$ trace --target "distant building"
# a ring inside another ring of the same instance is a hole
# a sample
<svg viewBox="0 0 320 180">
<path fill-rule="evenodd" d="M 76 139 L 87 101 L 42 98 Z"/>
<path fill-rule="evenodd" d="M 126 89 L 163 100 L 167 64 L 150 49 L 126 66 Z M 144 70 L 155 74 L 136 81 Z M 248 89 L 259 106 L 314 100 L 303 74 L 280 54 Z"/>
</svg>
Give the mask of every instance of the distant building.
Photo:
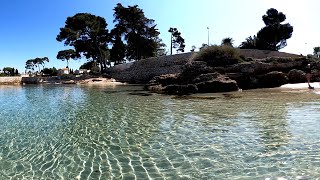
<svg viewBox="0 0 320 180">
<path fill-rule="evenodd" d="M 70 74 L 69 73 L 69 68 L 63 68 L 58 70 L 58 75 Z"/>
<path fill-rule="evenodd" d="M 83 69 L 79 69 L 78 72 L 79 70 L 79 74 L 86 74 L 90 73 L 91 70 Z"/>
</svg>

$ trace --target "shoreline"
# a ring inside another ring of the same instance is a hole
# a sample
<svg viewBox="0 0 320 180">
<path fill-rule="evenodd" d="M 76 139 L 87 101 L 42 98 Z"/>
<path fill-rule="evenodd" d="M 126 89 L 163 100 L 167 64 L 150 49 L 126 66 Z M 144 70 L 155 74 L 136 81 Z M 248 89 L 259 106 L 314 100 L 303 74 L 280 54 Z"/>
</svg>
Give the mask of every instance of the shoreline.
<svg viewBox="0 0 320 180">
<path fill-rule="evenodd" d="M 16 76 L 14 77 L 0 77 L 0 85 L 18 85 L 39 84 L 45 84 L 52 85 L 67 84 L 84 85 L 88 84 L 89 85 L 127 85 L 129 84 L 123 82 L 119 82 L 112 78 L 94 77 L 82 77 L 78 78 L 74 77 L 73 78 L 53 77 L 36 77 Z"/>
<path fill-rule="evenodd" d="M 67 84 L 74 85 L 94 85 L 107 86 L 128 85 L 139 85 L 144 86 L 144 84 L 131 84 L 123 82 L 116 81 L 116 80 L 112 78 L 94 77 L 84 77 L 77 79 L 60 79 L 56 77 L 55 78 L 51 77 L 36 77 L 16 76 L 14 77 L 0 77 L 0 86 L 14 86 L 27 85 L 31 84 L 38 85 L 44 84 L 49 85 L 69 85 Z M 308 83 L 289 83 L 287 84 L 282 85 L 279 87 L 275 87 L 275 89 L 286 90 L 301 90 L 308 89 Z M 311 82 L 310 85 L 316 89 L 320 89 L 320 82 Z M 24 82 L 24 78 L 31 81 Z M 260 88 L 263 89 L 270 89 L 268 88 Z"/>
<path fill-rule="evenodd" d="M 288 83 L 290 84 L 285 84 L 277 88 L 284 89 L 308 89 L 308 83 Z M 320 87 L 320 82 L 311 82 L 310 85 L 311 86 L 315 88 L 315 89 L 319 89 Z"/>
</svg>

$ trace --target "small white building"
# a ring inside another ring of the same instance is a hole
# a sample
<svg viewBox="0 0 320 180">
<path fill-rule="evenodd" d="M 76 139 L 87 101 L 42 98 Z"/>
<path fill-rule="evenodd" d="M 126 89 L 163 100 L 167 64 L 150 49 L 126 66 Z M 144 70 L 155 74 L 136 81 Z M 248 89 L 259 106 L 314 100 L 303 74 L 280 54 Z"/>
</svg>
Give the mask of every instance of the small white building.
<svg viewBox="0 0 320 180">
<path fill-rule="evenodd" d="M 63 68 L 58 70 L 58 75 L 70 74 L 69 73 L 69 68 Z"/>
<path fill-rule="evenodd" d="M 86 74 L 90 73 L 90 70 L 84 69 L 79 69 L 79 74 Z"/>
</svg>

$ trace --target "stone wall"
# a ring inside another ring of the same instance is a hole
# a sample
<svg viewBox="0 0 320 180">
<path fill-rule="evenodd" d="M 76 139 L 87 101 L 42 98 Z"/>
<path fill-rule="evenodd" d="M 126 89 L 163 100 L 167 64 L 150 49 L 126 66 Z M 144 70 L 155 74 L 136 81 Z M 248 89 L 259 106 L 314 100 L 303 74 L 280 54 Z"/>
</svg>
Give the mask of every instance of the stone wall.
<svg viewBox="0 0 320 180">
<path fill-rule="evenodd" d="M 113 67 L 111 67 L 109 72 L 112 77 L 118 81 L 123 82 L 142 84 L 146 83 L 150 80 L 155 76 L 166 74 L 179 73 L 182 71 L 182 66 L 188 62 L 193 53 L 183 53 L 185 54 L 180 54 L 169 56 L 165 56 L 145 59 L 141 60 L 128 64 L 117 65 Z"/>
<path fill-rule="evenodd" d="M 6 85 L 11 84 L 20 84 L 22 79 L 22 77 L 14 76 L 16 77 L 0 77 L 0 85 L 2 84 Z"/>
</svg>

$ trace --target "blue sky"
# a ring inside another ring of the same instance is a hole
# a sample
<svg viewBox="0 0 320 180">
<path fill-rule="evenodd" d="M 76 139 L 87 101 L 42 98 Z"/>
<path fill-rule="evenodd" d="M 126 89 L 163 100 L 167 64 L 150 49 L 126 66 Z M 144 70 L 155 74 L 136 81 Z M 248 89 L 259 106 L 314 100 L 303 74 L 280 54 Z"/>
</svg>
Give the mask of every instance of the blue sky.
<svg viewBox="0 0 320 180">
<path fill-rule="evenodd" d="M 64 26 L 66 18 L 81 12 L 86 12 L 101 16 L 105 18 L 108 24 L 108 28 L 112 30 L 113 24 L 113 9 L 118 2 L 122 3 L 124 6 L 131 5 L 137 5 L 144 10 L 145 14 L 148 18 L 154 19 L 161 34 L 160 36 L 163 40 L 165 44 L 170 45 L 170 34 L 167 32 L 170 27 L 176 27 L 182 34 L 186 42 L 186 51 L 190 50 L 192 45 L 200 47 L 202 43 L 207 43 L 208 39 L 208 32 L 207 27 L 209 27 L 210 40 L 210 44 L 220 44 L 222 39 L 226 37 L 230 37 L 234 39 L 234 45 L 237 46 L 248 37 L 254 35 L 264 26 L 262 17 L 269 8 L 275 8 L 283 13 L 287 16 L 287 20 L 294 28 L 292 39 L 287 40 L 288 46 L 280 51 L 301 54 L 309 54 L 313 52 L 313 47 L 320 46 L 320 38 L 318 35 L 320 31 L 320 24 L 318 20 L 319 15 L 320 1 L 314 0 L 295 1 L 289 0 L 207 0 L 120 0 L 51 0 L 2 0 L 0 3 L 0 20 L 1 24 L 0 33 L 2 35 L 0 43 L 0 68 L 9 66 L 17 68 L 23 72 L 26 60 L 38 57 L 49 57 L 50 61 L 46 66 L 60 68 L 66 66 L 66 63 L 56 59 L 56 55 L 59 50 L 68 49 L 62 43 L 55 40 L 60 28 Z M 83 60 L 71 61 L 70 67 L 76 69 L 87 60 Z"/>
</svg>

